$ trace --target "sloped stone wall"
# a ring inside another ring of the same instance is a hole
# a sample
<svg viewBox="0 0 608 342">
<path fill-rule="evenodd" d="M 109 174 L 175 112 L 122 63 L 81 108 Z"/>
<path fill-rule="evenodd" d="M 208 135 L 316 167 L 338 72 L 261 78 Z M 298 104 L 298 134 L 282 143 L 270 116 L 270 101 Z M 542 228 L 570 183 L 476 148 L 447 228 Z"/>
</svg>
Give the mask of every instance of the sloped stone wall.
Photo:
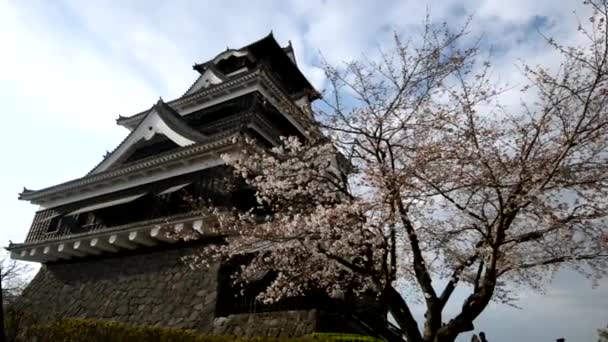
<svg viewBox="0 0 608 342">
<path fill-rule="evenodd" d="M 212 334 L 220 335 L 233 335 L 245 337 L 263 336 L 280 337 L 302 336 L 316 331 L 317 310 L 303 311 L 291 311 L 273 312 L 249 314 L 236 314 L 225 317 L 217 317 L 214 321 Z"/>
<path fill-rule="evenodd" d="M 218 267 L 212 267 L 207 271 L 193 271 L 180 261 L 180 257 L 192 252 L 187 248 L 177 248 L 172 250 L 156 251 L 144 254 L 127 255 L 45 265 L 24 292 L 21 301 L 22 308 L 43 322 L 66 317 L 112 320 L 135 325 L 156 325 L 166 327 L 197 330 L 203 333 L 230 334 L 245 336 L 267 335 L 284 336 L 300 336 L 314 331 L 316 323 L 315 311 L 295 311 L 231 315 L 227 317 L 215 317 L 215 310 L 218 286 L 217 280 Z"/>
</svg>

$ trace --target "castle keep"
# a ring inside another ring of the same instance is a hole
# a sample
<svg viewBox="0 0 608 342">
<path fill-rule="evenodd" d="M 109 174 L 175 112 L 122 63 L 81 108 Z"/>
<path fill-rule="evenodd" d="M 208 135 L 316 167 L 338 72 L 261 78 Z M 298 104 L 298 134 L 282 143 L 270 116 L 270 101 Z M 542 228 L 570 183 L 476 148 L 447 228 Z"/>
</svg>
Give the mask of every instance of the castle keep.
<svg viewBox="0 0 608 342">
<path fill-rule="evenodd" d="M 244 135 L 268 147 L 277 146 L 280 136 L 298 136 L 305 140 L 314 132 L 309 104 L 320 96 L 298 69 L 292 46 L 281 47 L 271 35 L 240 49 L 228 49 L 207 62 L 193 65 L 199 76 L 181 97 L 167 102 L 160 100 L 149 109 L 128 117 L 118 117 L 117 123 L 131 131 L 124 140 L 84 177 L 38 190 L 24 189 L 19 198 L 40 206 L 25 241 L 8 247 L 13 258 L 42 263 L 41 270 L 23 294 L 22 303 L 31 312 L 45 319 L 72 317 L 115 320 L 136 325 L 157 325 L 217 334 L 296 336 L 318 331 L 343 331 L 377 334 L 363 318 L 320 305 L 321 301 L 295 299 L 272 306 L 261 306 L 251 298 L 235 296 L 223 266 L 217 264 L 206 271 L 192 271 L 180 259 L 192 252 L 192 245 L 163 234 L 161 228 L 194 229 L 202 233 L 203 238 L 193 243 L 208 243 L 220 238 L 206 233 L 206 216 L 186 202 L 185 195 L 212 201 L 218 204 L 247 208 L 252 191 L 225 185 L 232 172 L 223 164 L 220 154 L 236 152 L 235 137 Z"/>
</svg>

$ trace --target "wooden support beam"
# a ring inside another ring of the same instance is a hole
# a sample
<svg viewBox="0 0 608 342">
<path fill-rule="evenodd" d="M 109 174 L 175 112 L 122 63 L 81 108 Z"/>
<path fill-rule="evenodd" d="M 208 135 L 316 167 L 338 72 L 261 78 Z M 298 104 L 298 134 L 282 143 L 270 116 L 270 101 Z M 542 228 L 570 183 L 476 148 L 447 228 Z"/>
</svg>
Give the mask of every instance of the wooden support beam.
<svg viewBox="0 0 608 342">
<path fill-rule="evenodd" d="M 43 249 L 39 247 L 29 249 L 29 253 L 27 253 L 27 258 L 32 261 L 44 262 L 45 261 L 53 261 L 57 259 L 56 257 L 53 257 L 46 255 L 43 254 Z"/>
<path fill-rule="evenodd" d="M 127 249 L 131 249 L 131 250 L 136 248 L 135 244 L 129 241 L 127 236 L 118 234 L 114 234 L 109 237 L 108 241 L 110 245 L 112 245 Z"/>
<path fill-rule="evenodd" d="M 55 261 L 59 259 L 60 258 L 54 255 L 44 253 L 44 248 L 40 247 L 32 250 L 35 254 L 30 253 L 32 257 L 36 260 L 45 261 Z"/>
<path fill-rule="evenodd" d="M 155 227 L 150 230 L 150 236 L 154 239 L 166 242 L 173 243 L 177 242 L 178 240 L 174 238 L 167 236 L 166 232 L 159 226 Z"/>
<path fill-rule="evenodd" d="M 21 260 L 21 252 L 11 251 L 10 255 L 12 259 L 16 259 Z"/>
<path fill-rule="evenodd" d="M 89 242 L 81 240 L 77 240 L 79 241 L 75 241 L 73 245 L 73 249 L 76 251 L 80 251 L 85 253 L 90 254 L 96 255 L 101 254 L 102 251 L 99 250 L 91 247 Z"/>
<path fill-rule="evenodd" d="M 119 248 L 115 247 L 117 246 L 110 245 L 106 238 L 93 238 L 90 242 L 90 246 L 93 248 L 108 252 L 118 252 Z"/>
<path fill-rule="evenodd" d="M 59 247 L 56 245 L 51 245 L 49 246 L 45 246 L 43 250 L 43 254 L 50 257 L 54 257 L 58 259 L 70 259 L 70 255 L 67 255 L 63 253 L 58 252 L 57 248 Z"/>
<path fill-rule="evenodd" d="M 200 233 L 201 234 L 203 234 L 203 220 L 197 220 L 192 223 L 192 229 Z"/>
<path fill-rule="evenodd" d="M 187 222 L 184 222 L 175 224 L 174 228 L 176 232 L 180 232 L 185 230 L 187 232 L 193 230 L 193 222 L 191 221 Z"/>
<path fill-rule="evenodd" d="M 148 246 L 153 246 L 157 244 L 158 242 L 150 237 L 150 234 L 148 234 L 147 230 L 145 231 L 138 231 L 130 232 L 128 236 L 128 241 L 133 242 L 143 245 Z"/>
<path fill-rule="evenodd" d="M 57 248 L 58 252 L 63 253 L 68 255 L 81 257 L 86 255 L 87 254 L 81 251 L 77 251 L 73 249 L 73 244 L 71 243 L 60 243 Z"/>
<path fill-rule="evenodd" d="M 29 261 L 40 262 L 40 260 L 37 260 L 30 256 L 31 249 L 26 249 L 16 252 L 15 251 L 11 252 L 11 258 L 25 261 Z"/>
</svg>

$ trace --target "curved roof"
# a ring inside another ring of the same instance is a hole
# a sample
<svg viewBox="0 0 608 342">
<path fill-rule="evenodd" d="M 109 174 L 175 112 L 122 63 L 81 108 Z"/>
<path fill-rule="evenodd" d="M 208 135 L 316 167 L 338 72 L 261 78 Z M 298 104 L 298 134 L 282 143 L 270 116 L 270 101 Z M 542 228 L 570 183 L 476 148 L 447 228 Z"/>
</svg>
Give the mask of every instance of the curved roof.
<svg viewBox="0 0 608 342">
<path fill-rule="evenodd" d="M 179 113 L 178 113 L 161 99 L 153 106 L 152 110 L 156 110 L 158 114 L 168 126 L 176 132 L 185 137 L 196 142 L 204 142 L 209 140 L 208 136 L 196 130 L 189 126 Z"/>
<path fill-rule="evenodd" d="M 227 57 L 235 55 L 244 56 L 248 54 L 253 58 L 259 60 L 266 59 L 273 68 L 279 69 L 279 73 L 289 78 L 291 86 L 302 89 L 311 101 L 322 96 L 311 84 L 300 70 L 295 63 L 295 55 L 291 43 L 285 47 L 281 47 L 271 32 L 266 36 L 256 41 L 238 49 L 228 49 L 206 62 L 194 64 L 192 68 L 201 74 L 182 96 L 168 102 L 173 104 L 185 97 L 193 95 L 208 88 L 202 88 L 198 90 L 194 89 L 207 70 L 212 70 L 214 74 L 225 82 L 238 78 L 243 75 L 239 74 L 230 77 L 226 76 L 216 67 L 215 63 Z M 119 116 L 117 123 L 121 125 L 130 119 L 142 115 L 144 112 L 128 116 Z M 209 86 L 209 89 L 221 85 L 221 84 Z"/>
<path fill-rule="evenodd" d="M 190 127 L 177 112 L 160 98 L 157 103 L 151 108 L 133 131 L 111 152 L 106 155 L 102 161 L 89 172 L 89 174 L 94 174 L 107 169 L 112 165 L 120 160 L 130 149 L 134 144 L 143 139 L 149 140 L 155 134 L 163 134 L 180 146 L 184 146 L 192 144 L 205 142 L 209 140 L 207 136 Z"/>
</svg>

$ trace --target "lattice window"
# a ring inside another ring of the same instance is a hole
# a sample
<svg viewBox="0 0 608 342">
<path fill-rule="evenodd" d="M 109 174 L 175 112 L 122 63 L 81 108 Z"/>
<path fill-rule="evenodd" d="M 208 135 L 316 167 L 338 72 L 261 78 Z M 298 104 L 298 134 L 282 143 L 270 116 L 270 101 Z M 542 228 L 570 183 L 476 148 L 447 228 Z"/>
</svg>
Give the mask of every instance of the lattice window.
<svg viewBox="0 0 608 342">
<path fill-rule="evenodd" d="M 47 228 L 46 231 L 46 233 L 53 233 L 57 231 L 61 225 L 62 217 L 60 216 L 55 216 L 50 219 L 50 223 Z"/>
<path fill-rule="evenodd" d="M 54 234 L 48 232 L 49 228 L 54 217 L 57 217 L 60 213 L 54 210 L 50 209 L 37 212 L 33 220 L 31 228 L 26 239 L 26 243 L 27 242 L 46 239 L 50 235 Z"/>
<path fill-rule="evenodd" d="M 327 297 L 322 294 L 310 294 L 306 296 L 298 297 L 286 298 L 271 304 L 266 304 L 259 301 L 256 296 L 268 287 L 276 277 L 276 272 L 268 272 L 261 274 L 258 280 L 247 284 L 243 284 L 235 283 L 233 277 L 235 273 L 242 263 L 246 262 L 251 256 L 241 256 L 233 259 L 229 262 L 224 264 L 220 269 L 218 277 L 218 295 L 216 305 L 216 316 L 227 316 L 231 314 L 264 312 L 294 310 L 305 310 L 319 307 L 323 302 L 327 302 Z"/>
</svg>

